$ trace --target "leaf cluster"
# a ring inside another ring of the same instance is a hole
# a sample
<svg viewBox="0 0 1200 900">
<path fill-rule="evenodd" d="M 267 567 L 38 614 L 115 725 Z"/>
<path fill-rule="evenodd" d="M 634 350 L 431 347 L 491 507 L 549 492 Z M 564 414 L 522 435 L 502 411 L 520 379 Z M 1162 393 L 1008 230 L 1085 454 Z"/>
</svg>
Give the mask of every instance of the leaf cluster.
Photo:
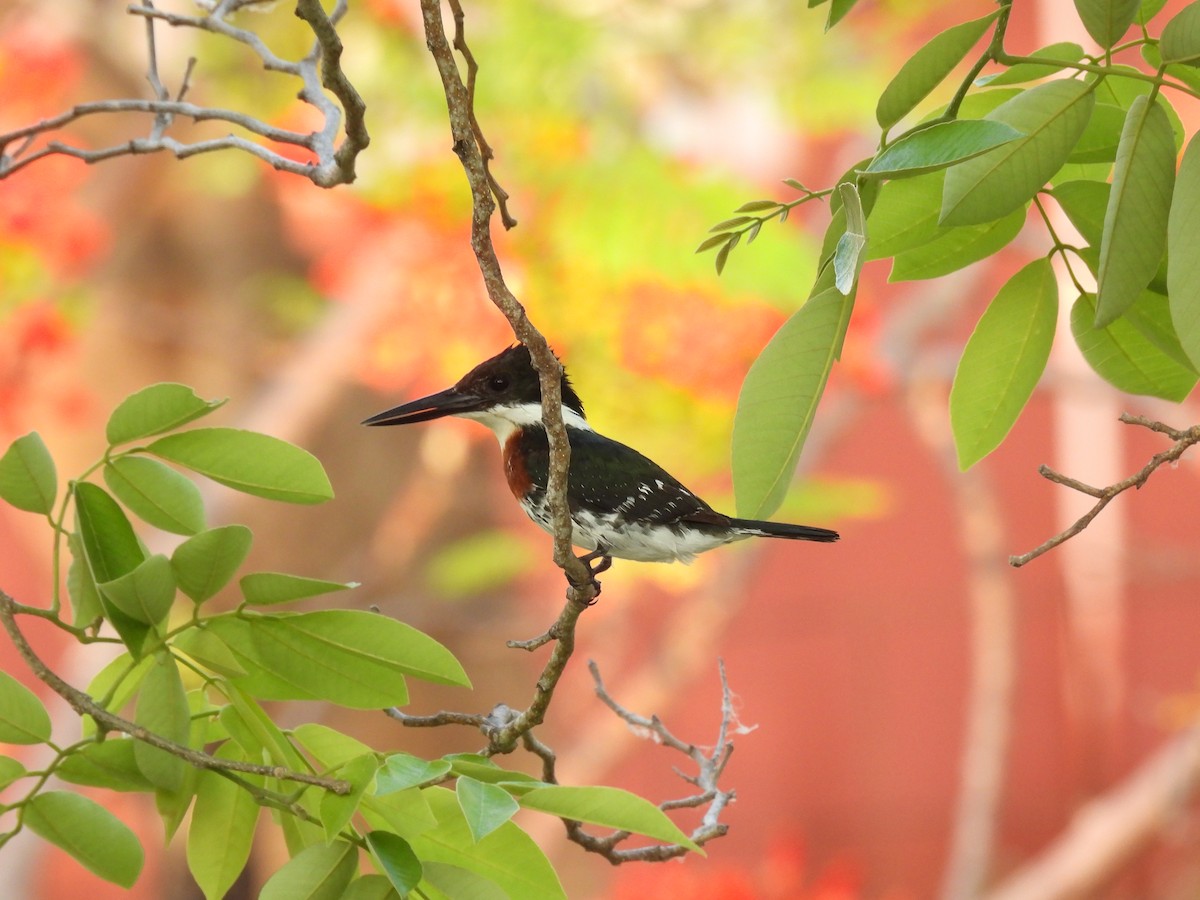
<svg viewBox="0 0 1200 900">
<path fill-rule="evenodd" d="M 891 259 L 891 281 L 924 280 L 949 274 L 995 254 L 1024 231 L 1039 232 L 1045 256 L 1014 274 L 993 299 L 963 351 L 949 405 L 960 466 L 968 468 L 1001 444 L 1044 373 L 1063 292 L 1049 262 L 1059 256 L 1066 276 L 1072 335 L 1086 360 L 1101 377 L 1123 391 L 1180 401 L 1200 379 L 1200 264 L 1189 246 L 1200 226 L 1200 144 L 1193 135 L 1177 165 L 1186 134 L 1170 97 L 1200 97 L 1200 3 L 1194 2 L 1167 19 L 1161 0 L 1075 0 L 1076 12 L 1102 51 L 1090 56 L 1078 43 L 1058 42 L 1022 57 L 1004 49 L 1012 0 L 1000 0 L 993 13 L 947 28 L 914 53 L 886 86 L 877 102 L 878 149 L 825 190 L 809 191 L 798 202 L 754 201 L 720 224 L 698 250 L 716 250 L 719 273 L 735 247 L 797 203 L 829 195 L 831 218 L 822 246 L 819 274 L 805 304 L 783 325 L 752 366 L 741 391 L 734 431 L 733 468 L 739 514 L 767 516 L 781 501 L 850 324 L 860 269 L 867 260 Z M 948 102 L 911 121 L 923 103 L 958 70 L 963 73 Z M 828 26 L 835 24 L 855 3 L 830 3 Z M 1083 241 L 1059 236 L 1068 219 Z"/>
<path fill-rule="evenodd" d="M 14 816 L 0 847 L 26 828 L 59 847 L 104 879 L 127 887 L 137 881 L 144 852 L 135 834 L 100 803 L 81 793 L 47 787 L 50 782 L 153 795 L 168 841 L 189 813 L 187 865 L 206 898 L 223 897 L 245 867 L 263 808 L 281 831 L 291 858 L 265 885 L 263 897 L 564 896 L 553 868 L 537 845 L 510 819 L 519 807 L 632 832 L 695 850 L 700 849 L 649 801 L 615 788 L 551 785 L 469 753 L 427 760 L 402 752 L 382 752 L 321 724 L 281 730 L 262 705 L 273 700 L 319 700 L 361 710 L 407 705 L 410 679 L 469 688 L 467 673 L 447 648 L 415 628 L 375 612 L 341 609 L 295 612 L 279 606 L 358 586 L 278 572 L 241 572 L 254 538 L 243 524 L 208 526 L 202 494 L 188 473 L 263 499 L 299 504 L 317 504 L 333 496 L 321 463 L 301 448 L 265 434 L 222 427 L 187 427 L 221 407 L 179 384 L 157 384 L 126 398 L 108 418 L 104 456 L 78 478 L 61 485 L 49 450 L 35 431 L 14 441 L 0 459 L 0 500 L 45 519 L 53 534 L 55 571 L 67 563 L 66 601 L 56 591 L 49 608 L 22 606 L 0 592 L 0 619 L 35 672 L 85 714 L 82 740 L 59 744 L 42 701 L 15 678 L 0 671 L 0 742 L 48 747 L 52 760 L 36 770 L 0 755 L 0 785 L 16 798 L 0 807 Z M 40 616 L 83 643 L 117 643 L 120 651 L 82 693 L 66 686 L 37 659 L 15 623 L 19 615 Z M 136 520 L 183 538 L 171 553 L 151 553 L 137 535 Z M 238 598 L 233 610 L 214 610 L 218 594 Z"/>
</svg>

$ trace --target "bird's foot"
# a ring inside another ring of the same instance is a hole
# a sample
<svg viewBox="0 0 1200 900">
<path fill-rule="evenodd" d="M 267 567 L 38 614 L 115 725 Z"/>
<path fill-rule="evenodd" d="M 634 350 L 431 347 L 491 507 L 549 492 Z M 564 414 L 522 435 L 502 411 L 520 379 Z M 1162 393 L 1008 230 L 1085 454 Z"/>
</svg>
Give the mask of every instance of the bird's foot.
<svg viewBox="0 0 1200 900">
<path fill-rule="evenodd" d="M 595 592 L 587 605 L 591 605 L 595 603 L 601 592 L 601 583 L 597 580 L 596 576 L 610 568 L 612 564 L 612 557 L 607 554 L 606 548 L 599 546 L 596 550 L 578 557 L 578 560 L 584 564 L 588 571 L 591 585 Z"/>
</svg>

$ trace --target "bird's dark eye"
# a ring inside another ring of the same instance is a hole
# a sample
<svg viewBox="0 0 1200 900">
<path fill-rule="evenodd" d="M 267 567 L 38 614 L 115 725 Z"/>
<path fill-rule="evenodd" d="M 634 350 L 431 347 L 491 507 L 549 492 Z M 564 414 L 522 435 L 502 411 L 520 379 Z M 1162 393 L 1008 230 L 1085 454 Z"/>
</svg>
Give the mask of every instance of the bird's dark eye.
<svg viewBox="0 0 1200 900">
<path fill-rule="evenodd" d="M 507 388 L 509 384 L 509 378 L 505 375 L 499 374 L 489 377 L 487 384 L 488 388 L 494 392 L 500 392 Z"/>
</svg>

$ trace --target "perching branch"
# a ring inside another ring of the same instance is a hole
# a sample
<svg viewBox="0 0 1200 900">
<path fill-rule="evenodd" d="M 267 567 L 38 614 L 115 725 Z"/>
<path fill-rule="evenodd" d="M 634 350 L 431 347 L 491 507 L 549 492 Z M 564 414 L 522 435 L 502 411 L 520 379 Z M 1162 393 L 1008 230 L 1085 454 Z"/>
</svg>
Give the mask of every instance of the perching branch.
<svg viewBox="0 0 1200 900">
<path fill-rule="evenodd" d="M 1178 430 L 1156 421 L 1126 413 L 1118 417 L 1122 423 L 1141 426 L 1166 435 L 1175 441 L 1173 446 L 1153 456 L 1142 469 L 1123 480 L 1102 488 L 1095 487 L 1055 471 L 1045 465 L 1039 467 L 1039 474 L 1051 481 L 1096 498 L 1097 502 L 1089 511 L 1066 529 L 1025 554 L 1010 557 L 1009 564 L 1015 567 L 1021 567 L 1083 531 L 1110 502 L 1129 488 L 1141 488 L 1161 465 L 1177 461 L 1187 449 L 1200 441 L 1200 424 L 1185 430 Z"/>
<path fill-rule="evenodd" d="M 676 769 L 678 775 L 697 789 L 697 793 L 658 804 L 662 810 L 707 807 L 702 820 L 689 837 L 695 844 L 702 845 L 727 833 L 728 825 L 720 821 L 720 815 L 735 798 L 736 791 L 721 789 L 718 782 L 732 754 L 731 730 L 745 731 L 752 730 L 739 724 L 723 661 L 718 662 L 722 689 L 722 715 L 716 742 L 710 751 L 678 739 L 657 716 L 645 717 L 623 707 L 608 694 L 595 663 L 589 660 L 589 670 L 594 678 L 596 695 L 637 733 L 687 756 L 696 767 L 697 775 L 685 774 Z M 689 849 L 679 844 L 659 844 L 638 848 L 622 849 L 618 846 L 631 835 L 626 831 L 617 831 L 604 837 L 592 835 L 577 821 L 564 819 L 568 838 L 588 850 L 600 854 L 614 865 L 637 861 L 663 861 L 684 855 Z M 556 758 L 554 752 L 529 732 L 522 737 L 525 747 L 543 760 L 542 780 L 552 784 L 557 783 L 555 774 Z"/>
<path fill-rule="evenodd" d="M 352 788 L 348 781 L 320 777 L 307 773 L 293 771 L 281 766 L 269 766 L 219 758 L 174 742 L 110 712 L 98 704 L 91 696 L 67 683 L 47 666 L 35 653 L 17 624 L 16 616 L 25 610 L 23 606 L 0 589 L 0 623 L 35 676 L 66 701 L 78 715 L 91 717 L 103 731 L 117 731 L 171 754 L 198 768 L 255 775 L 317 786 L 340 795 L 348 794 Z"/>
<path fill-rule="evenodd" d="M 528 318 L 523 307 L 506 285 L 490 234 L 490 220 L 497 207 L 485 158 L 489 153 L 473 111 L 474 74 L 470 74 L 471 86 L 464 82 L 447 38 L 439 0 L 420 0 L 427 46 L 437 65 L 447 103 L 454 150 L 466 174 L 473 200 L 471 244 L 490 299 L 507 318 L 517 338 L 528 347 L 535 368 L 539 373 L 542 395 L 542 416 L 548 435 L 550 457 L 547 495 L 554 536 L 554 562 L 564 570 L 571 585 L 568 591 L 569 602 L 586 604 L 597 594 L 586 568 L 572 553 L 570 520 L 565 498 L 570 449 L 561 415 L 561 366 L 545 339 Z M 461 8 L 456 8 L 456 45 L 466 48 Z M 469 72 L 473 73 L 473 59 L 466 50 Z"/>
<path fill-rule="evenodd" d="M 0 179 L 48 156 L 63 155 L 93 163 L 116 157 L 169 151 L 181 159 L 203 153 L 232 149 L 251 154 L 278 170 L 300 175 L 325 188 L 355 181 L 355 159 L 370 141 L 364 122 L 365 104 L 340 67 L 342 45 L 335 26 L 346 12 L 348 0 L 338 0 L 331 14 L 326 14 L 319 0 L 297 0 L 296 15 L 307 23 L 316 37 L 310 52 L 300 60 L 287 60 L 273 53 L 256 33 L 229 23 L 228 17 L 246 4 L 243 0 L 221 0 L 204 16 L 183 15 L 156 9 L 153 0 L 145 0 L 139 5 L 128 6 L 127 13 L 145 19 L 147 48 L 147 80 L 155 97 L 105 100 L 79 104 L 63 113 L 0 135 Z M 298 97 L 321 113 L 321 130 L 305 134 L 278 128 L 247 113 L 184 102 L 196 60 L 189 60 L 174 100 L 160 77 L 154 23 L 215 33 L 245 45 L 259 58 L 266 70 L 299 78 L 303 84 Z M 38 138 L 54 135 L 72 123 L 91 116 L 114 114 L 145 113 L 154 116 L 147 136 L 92 150 L 54 137 L 39 146 Z M 177 116 L 197 121 L 223 121 L 266 143 L 237 134 L 188 142 L 167 134 Z M 314 159 L 301 162 L 279 153 L 270 144 L 293 146 L 308 151 Z M 337 137 L 345 129 L 340 145 Z"/>
</svg>

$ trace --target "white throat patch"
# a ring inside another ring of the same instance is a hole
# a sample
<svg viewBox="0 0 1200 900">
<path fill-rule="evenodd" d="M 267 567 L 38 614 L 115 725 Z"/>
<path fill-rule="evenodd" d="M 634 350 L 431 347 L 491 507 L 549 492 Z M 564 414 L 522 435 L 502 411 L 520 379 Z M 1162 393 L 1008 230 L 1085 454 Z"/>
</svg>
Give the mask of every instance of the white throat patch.
<svg viewBox="0 0 1200 900">
<path fill-rule="evenodd" d="M 513 433 L 520 428 L 542 424 L 540 404 L 524 402 L 497 407 L 485 411 L 457 413 L 456 416 L 479 422 L 492 430 L 502 447 Z M 563 406 L 562 411 L 564 425 L 581 430 L 592 430 L 586 419 L 573 409 Z"/>
</svg>

